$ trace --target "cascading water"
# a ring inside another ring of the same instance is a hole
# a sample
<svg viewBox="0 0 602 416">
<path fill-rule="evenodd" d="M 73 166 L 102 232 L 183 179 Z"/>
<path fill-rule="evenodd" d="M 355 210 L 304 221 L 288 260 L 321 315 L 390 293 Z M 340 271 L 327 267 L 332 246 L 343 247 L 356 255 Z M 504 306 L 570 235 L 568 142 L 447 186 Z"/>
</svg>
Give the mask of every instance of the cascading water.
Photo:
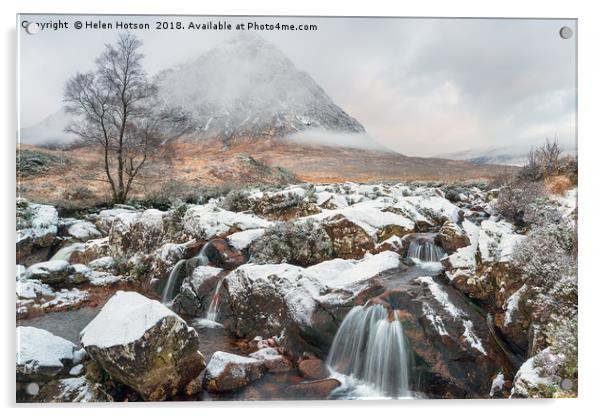
<svg viewBox="0 0 602 416">
<path fill-rule="evenodd" d="M 162 300 L 163 304 L 167 304 L 173 299 L 174 295 L 174 291 L 176 283 L 182 270 L 186 264 L 186 259 L 180 259 L 173 268 L 170 274 L 166 285 L 163 292 L 163 296 Z"/>
<path fill-rule="evenodd" d="M 68 260 L 71 254 L 76 251 L 81 250 L 85 247 L 83 243 L 73 243 L 60 249 L 52 256 L 50 260 Z"/>
<path fill-rule="evenodd" d="M 223 280 L 219 280 L 214 293 L 212 297 L 211 302 L 207 311 L 206 318 L 207 320 L 216 322 L 217 318 L 218 311 L 219 305 L 219 292 L 221 288 Z"/>
<path fill-rule="evenodd" d="M 373 387 L 380 395 L 397 398 L 410 397 L 409 387 L 408 356 L 402 326 L 397 317 L 389 321 L 389 312 L 381 305 L 376 304 L 368 307 L 356 306 L 346 316 L 336 334 L 327 359 L 327 365 L 335 372 L 350 376 Z"/>
<path fill-rule="evenodd" d="M 173 300 L 177 292 L 176 289 L 180 290 L 178 285 L 177 289 L 176 287 L 179 283 L 180 286 L 186 276 L 181 277 L 181 273 L 189 274 L 189 270 L 197 267 L 206 265 L 210 262 L 206 253 L 207 253 L 208 244 L 205 244 L 196 256 L 188 260 L 184 259 L 179 260 L 173 268 L 169 276 L 163 292 L 162 303 L 167 304 Z"/>
<path fill-rule="evenodd" d="M 410 242 L 407 252 L 406 257 L 428 262 L 439 262 L 446 254 L 442 248 L 435 244 L 434 240 L 431 236 L 417 235 Z"/>
</svg>

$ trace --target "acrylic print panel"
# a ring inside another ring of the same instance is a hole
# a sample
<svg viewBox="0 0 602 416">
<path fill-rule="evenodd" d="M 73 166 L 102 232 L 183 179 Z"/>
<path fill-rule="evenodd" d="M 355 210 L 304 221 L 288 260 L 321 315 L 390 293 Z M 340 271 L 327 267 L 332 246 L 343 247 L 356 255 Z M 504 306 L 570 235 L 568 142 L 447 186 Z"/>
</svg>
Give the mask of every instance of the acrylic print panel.
<svg viewBox="0 0 602 416">
<path fill-rule="evenodd" d="M 573 20 L 504 19 L 31 15 L 18 15 L 19 144 L 17 149 L 16 362 L 17 401 L 24 402 L 387 399 L 576 397 L 577 393 L 576 76 L 577 21 Z"/>
</svg>

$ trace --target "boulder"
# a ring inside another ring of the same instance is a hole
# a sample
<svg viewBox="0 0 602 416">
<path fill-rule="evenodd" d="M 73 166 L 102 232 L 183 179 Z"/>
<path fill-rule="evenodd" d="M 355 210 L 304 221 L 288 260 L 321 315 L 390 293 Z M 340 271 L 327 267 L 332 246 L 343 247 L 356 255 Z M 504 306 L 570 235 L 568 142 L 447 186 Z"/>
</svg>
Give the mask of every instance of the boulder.
<svg viewBox="0 0 602 416">
<path fill-rule="evenodd" d="M 43 386 L 39 393 L 34 399 L 36 402 L 47 403 L 78 403 L 101 402 L 113 402 L 113 397 L 105 391 L 102 385 L 91 381 L 82 376 L 55 380 Z"/>
<path fill-rule="evenodd" d="M 67 218 L 60 221 L 59 230 L 59 234 L 62 236 L 69 237 L 72 239 L 83 242 L 93 239 L 102 237 L 101 233 L 93 223 L 88 221 L 71 218 Z"/>
<path fill-rule="evenodd" d="M 271 347 L 267 347 L 250 354 L 249 357 L 259 360 L 270 373 L 286 372 L 292 369 L 292 364 L 290 360 L 284 356 L 279 353 L 276 349 Z"/>
<path fill-rule="evenodd" d="M 186 276 L 181 285 L 179 292 L 174 298 L 172 302 L 172 307 L 175 311 L 192 316 L 204 316 L 215 294 L 218 284 L 222 278 L 222 269 L 209 266 L 199 266 L 194 269 L 190 275 Z M 224 295 L 219 292 L 217 296 Z"/>
<path fill-rule="evenodd" d="M 66 373 L 76 360 L 77 356 L 75 353 L 76 347 L 73 343 L 55 335 L 45 330 L 33 327 L 27 327 L 21 326 L 16 328 L 16 339 L 17 343 L 16 356 L 16 373 L 17 381 L 22 382 L 40 382 L 47 381 L 56 376 L 62 373 Z"/>
<path fill-rule="evenodd" d="M 218 267 L 231 270 L 245 263 L 246 261 L 246 256 L 239 251 L 237 251 L 229 246 L 226 240 L 218 239 L 213 239 L 207 243 L 207 246 L 205 250 L 206 255 L 210 263 Z"/>
<path fill-rule="evenodd" d="M 111 256 L 106 256 L 91 261 L 88 265 L 89 268 L 95 271 L 108 272 L 114 272 L 116 268 L 117 264 L 116 260 Z"/>
<path fill-rule="evenodd" d="M 450 286 L 439 282 L 434 277 L 419 277 L 406 284 L 386 292 L 378 298 L 380 302 L 395 311 L 403 326 L 404 332 L 414 353 L 420 360 L 414 371 L 418 374 L 414 380 L 420 380 L 420 385 L 413 385 L 411 389 L 443 397 L 447 395 L 469 397 L 483 397 L 488 396 L 492 378 L 509 362 L 491 334 L 486 318 L 477 313 L 472 306 Z"/>
<path fill-rule="evenodd" d="M 68 278 L 71 268 L 68 262 L 64 260 L 51 260 L 46 262 L 36 263 L 25 270 L 25 278 L 28 279 L 38 280 L 47 284 L 56 284 L 64 282 Z"/>
<path fill-rule="evenodd" d="M 183 230 L 188 236 L 201 240 L 210 240 L 214 238 L 223 238 L 233 233 L 250 229 L 267 228 L 272 224 L 269 221 L 251 214 L 243 213 L 238 213 L 225 210 L 217 206 L 217 202 L 213 202 L 203 205 L 194 205 L 189 207 L 184 216 L 182 222 Z"/>
<path fill-rule="evenodd" d="M 298 366 L 299 373 L 305 378 L 316 379 L 322 379 L 328 377 L 330 373 L 323 361 L 319 359 L 308 359 L 300 362 Z"/>
<path fill-rule="evenodd" d="M 286 395 L 294 399 L 305 399 L 322 400 L 327 399 L 332 391 L 341 386 L 341 382 L 332 378 L 327 378 L 327 379 L 297 384 L 286 387 Z"/>
<path fill-rule="evenodd" d="M 454 222 L 446 221 L 440 229 L 434 241 L 441 246 L 446 252 L 453 252 L 460 248 L 470 245 L 470 240 L 468 236 L 460 226 Z"/>
<path fill-rule="evenodd" d="M 217 351 L 213 355 L 206 369 L 204 379 L 204 385 L 207 390 L 211 392 L 221 392 L 235 390 L 246 385 L 255 380 L 259 379 L 264 374 L 264 367 L 261 361 L 256 359 L 228 353 L 227 352 Z"/>
<path fill-rule="evenodd" d="M 31 264 L 33 262 L 42 260 L 47 257 L 48 250 L 54 242 L 57 234 L 59 218 L 57 210 L 53 207 L 49 205 L 36 204 L 28 202 L 26 199 L 18 198 L 16 206 L 16 259 L 17 263 Z"/>
<path fill-rule="evenodd" d="M 155 401 L 163 400 L 184 390 L 188 383 L 198 376 L 204 367 L 203 355 L 198 351 L 199 341 L 196 331 L 188 326 L 185 321 L 159 302 L 147 298 L 135 292 L 118 291 L 105 305 L 97 316 L 81 331 L 81 342 L 89 356 L 99 364 L 113 378 L 133 388 L 146 400 Z"/>
<path fill-rule="evenodd" d="M 105 236 L 109 233 L 111 229 L 113 221 L 115 217 L 121 214 L 135 213 L 137 212 L 134 207 L 127 206 L 123 205 L 116 206 L 110 209 L 102 210 L 97 214 L 88 219 L 95 222 L 97 229 L 101 231 Z"/>
<path fill-rule="evenodd" d="M 365 253 L 374 249 L 374 241 L 366 232 L 363 228 L 351 221 L 341 214 L 339 214 L 323 222 L 322 226 L 326 231 L 332 241 L 333 247 L 336 257 L 347 259 L 361 259 Z"/>
<path fill-rule="evenodd" d="M 155 209 L 149 209 L 140 213 L 134 212 L 127 212 L 119 214 L 115 216 L 109 233 L 109 243 L 113 256 L 128 258 L 136 254 L 143 253 L 149 254 L 153 252 L 162 245 L 164 239 L 167 233 L 167 226 L 164 220 L 166 213 Z"/>
<path fill-rule="evenodd" d="M 82 264 L 75 264 L 71 266 L 71 272 L 69 276 L 69 282 L 76 285 L 81 284 L 88 282 L 91 274 L 91 270 L 86 266 Z"/>
<path fill-rule="evenodd" d="M 83 243 L 83 247 L 71 253 L 69 260 L 72 263 L 78 263 L 87 264 L 96 259 L 103 257 L 110 256 L 111 254 L 108 236 L 103 238 L 90 240 Z"/>
<path fill-rule="evenodd" d="M 513 387 L 511 393 L 511 398 L 548 398 L 553 397 L 554 390 L 560 390 L 559 386 L 561 381 L 558 375 L 558 368 L 563 364 L 563 357 L 551 352 L 550 348 L 546 348 L 524 362 L 516 373 L 513 383 Z"/>
</svg>

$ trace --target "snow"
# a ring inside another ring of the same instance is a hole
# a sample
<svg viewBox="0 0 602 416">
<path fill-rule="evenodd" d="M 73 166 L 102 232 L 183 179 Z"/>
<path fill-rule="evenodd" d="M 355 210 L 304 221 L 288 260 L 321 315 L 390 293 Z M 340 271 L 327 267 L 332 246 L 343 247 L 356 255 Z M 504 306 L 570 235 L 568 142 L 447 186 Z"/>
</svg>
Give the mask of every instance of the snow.
<svg viewBox="0 0 602 416">
<path fill-rule="evenodd" d="M 528 396 L 528 389 L 535 388 L 540 385 L 546 385 L 550 382 L 549 378 L 540 376 L 539 371 L 535 364 L 535 359 L 539 354 L 544 355 L 549 349 L 548 347 L 537 355 L 530 358 L 523 363 L 517 372 L 514 379 L 514 385 L 512 395 L 514 395 L 516 389 L 525 396 Z"/>
<path fill-rule="evenodd" d="M 492 220 L 486 220 L 481 223 L 481 228 L 479 234 L 479 250 L 483 262 L 508 262 L 515 246 L 523 240 L 525 236 L 513 233 L 513 226 L 509 223 L 503 220 L 496 222 Z"/>
<path fill-rule="evenodd" d="M 386 206 L 382 202 L 373 200 L 358 203 L 347 207 L 331 210 L 326 210 L 321 213 L 306 217 L 301 220 L 310 219 L 314 219 L 318 221 L 324 221 L 332 218 L 338 215 L 342 215 L 349 220 L 365 230 L 367 234 L 376 239 L 379 230 L 388 225 L 396 225 L 407 230 L 413 230 L 415 225 L 413 221 L 401 215 L 381 210 Z"/>
<path fill-rule="evenodd" d="M 496 375 L 496 376 L 492 382 L 492 383 L 489 395 L 492 397 L 499 391 L 503 390 L 504 380 L 504 376 L 502 372 L 501 372 Z"/>
<path fill-rule="evenodd" d="M 525 284 L 517 290 L 506 300 L 505 307 L 506 311 L 504 317 L 504 324 L 505 326 L 509 325 L 512 321 L 514 313 L 518 308 L 518 305 L 520 301 L 521 297 L 527 288 Z"/>
<path fill-rule="evenodd" d="M 177 315 L 158 301 L 149 299 L 135 292 L 117 291 L 104 306 L 97 316 L 81 331 L 81 341 L 84 346 L 97 346 L 101 348 L 107 348 L 112 346 L 129 344 L 139 339 L 160 320 L 167 317 L 174 317 L 179 320 L 183 320 Z"/>
<path fill-rule="evenodd" d="M 40 367 L 47 368 L 63 369 L 63 361 L 72 361 L 75 348 L 74 344 L 45 330 L 32 327 L 20 326 L 16 328 L 16 362 L 18 366 L 24 366 L 23 372 L 27 374 L 37 373 Z"/>
<path fill-rule="evenodd" d="M 84 369 L 84 367 L 82 364 L 78 364 L 76 365 L 70 369 L 69 374 L 70 375 L 74 376 L 78 376 L 82 374 Z"/>
<path fill-rule="evenodd" d="M 325 276 L 320 272 L 320 268 L 311 270 L 313 266 L 306 270 L 317 274 L 316 277 L 325 285 L 335 288 L 347 287 L 369 279 L 384 271 L 399 267 L 401 261 L 399 254 L 389 251 L 385 251 L 359 261 L 355 261 L 352 267 L 343 267 L 341 271 L 333 276 Z"/>
<path fill-rule="evenodd" d="M 441 196 L 411 196 L 404 199 L 411 204 L 420 212 L 424 215 L 438 222 L 443 222 L 447 220 L 454 222 L 454 223 L 459 221 L 459 215 L 460 209 L 455 205 L 445 198 Z"/>
<path fill-rule="evenodd" d="M 90 262 L 89 263 L 88 265 L 90 269 L 104 271 L 113 269 L 116 265 L 116 260 L 111 256 L 106 256 L 94 260 Z"/>
<path fill-rule="evenodd" d="M 462 227 L 468 236 L 470 241 L 470 245 L 457 249 L 456 252 L 446 257 L 446 261 L 450 265 L 452 269 L 456 269 L 460 268 L 464 269 L 476 267 L 476 261 L 475 256 L 478 250 L 479 238 L 479 227 L 470 221 L 464 220 L 462 224 Z"/>
<path fill-rule="evenodd" d="M 235 228 L 242 231 L 250 229 L 265 228 L 269 227 L 271 223 L 266 220 L 250 214 L 233 212 L 222 209 L 217 206 L 214 200 L 205 205 L 192 206 L 187 210 L 183 220 L 183 227 L 185 232 L 199 238 L 209 239 L 226 233 Z"/>
<path fill-rule="evenodd" d="M 479 338 L 473 333 L 473 323 L 470 321 L 465 319 L 465 314 L 450 301 L 447 293 L 442 290 L 432 277 L 428 276 L 416 278 L 416 281 L 426 284 L 433 297 L 452 317 L 452 318 L 461 320 L 464 327 L 464 331 L 463 336 L 470 346 L 485 355 L 487 355 Z M 436 326 L 441 334 L 442 330 Z"/>
<path fill-rule="evenodd" d="M 72 305 L 76 305 L 81 303 L 89 298 L 89 294 L 87 291 L 83 291 L 76 288 L 70 289 L 63 289 L 53 294 L 54 298 L 47 301 L 38 306 L 42 309 L 45 309 L 57 307 L 63 307 Z"/>
<path fill-rule="evenodd" d="M 68 261 L 62 260 L 50 260 L 48 261 L 34 264 L 27 268 L 25 272 L 25 278 L 29 279 L 40 276 L 47 276 L 51 274 L 56 273 L 64 272 L 68 269 L 69 265 Z"/>
<path fill-rule="evenodd" d="M 102 235 L 98 230 L 95 225 L 87 221 L 78 221 L 71 225 L 68 229 L 68 234 L 75 238 L 79 240 L 88 240 L 92 238 L 99 237 Z"/>
<path fill-rule="evenodd" d="M 190 283 L 192 287 L 196 290 L 201 286 L 203 282 L 216 276 L 223 271 L 223 269 L 210 266 L 199 266 L 194 269 L 190 277 Z"/>
<path fill-rule="evenodd" d="M 16 279 L 17 281 L 25 278 L 25 275 L 26 267 L 22 265 L 18 264 L 17 264 L 15 269 Z"/>
<path fill-rule="evenodd" d="M 233 373 L 233 375 L 240 377 L 244 377 L 244 369 L 242 367 L 249 365 L 255 365 L 260 364 L 259 360 L 252 358 L 229 353 L 221 351 L 216 351 L 213 355 L 209 363 L 206 368 L 207 375 L 211 378 L 217 378 L 225 371 L 229 364 L 236 364 L 230 367 L 229 371 Z"/>
<path fill-rule="evenodd" d="M 50 296 L 54 293 L 52 289 L 47 285 L 37 280 L 29 279 L 31 280 L 21 280 L 16 282 L 16 293 L 19 298 L 28 299 L 33 299 L 39 296 Z"/>
<path fill-rule="evenodd" d="M 247 248 L 255 241 L 259 238 L 265 233 L 265 229 L 251 229 L 235 233 L 227 237 L 228 242 L 234 249 L 239 250 L 243 250 Z"/>
<path fill-rule="evenodd" d="M 100 287 L 114 284 L 123 280 L 123 276 L 118 275 L 114 275 L 110 273 L 102 271 L 90 271 L 89 276 L 89 281 L 92 286 Z"/>
</svg>

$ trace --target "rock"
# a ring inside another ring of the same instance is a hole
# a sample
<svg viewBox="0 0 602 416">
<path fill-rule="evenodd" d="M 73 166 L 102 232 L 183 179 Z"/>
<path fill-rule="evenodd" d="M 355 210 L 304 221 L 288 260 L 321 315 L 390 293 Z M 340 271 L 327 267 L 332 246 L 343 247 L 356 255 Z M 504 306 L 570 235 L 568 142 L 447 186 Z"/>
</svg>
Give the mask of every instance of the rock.
<svg viewBox="0 0 602 416">
<path fill-rule="evenodd" d="M 232 234 L 227 237 L 227 242 L 233 249 L 241 252 L 248 249 L 251 245 L 265 233 L 265 229 L 250 229 L 248 230 L 242 231 Z"/>
<path fill-rule="evenodd" d="M 211 264 L 217 267 L 231 270 L 245 263 L 246 261 L 246 256 L 239 251 L 235 251 L 234 249 L 230 248 L 225 240 L 217 239 L 213 239 L 207 243 L 206 254 Z"/>
<path fill-rule="evenodd" d="M 136 254 L 144 253 L 151 254 L 162 245 L 164 239 L 167 234 L 167 227 L 164 220 L 166 213 L 155 209 L 149 209 L 141 213 L 131 212 L 127 212 L 116 215 L 113 221 L 109 234 L 109 243 L 113 256 L 128 258 Z"/>
<path fill-rule="evenodd" d="M 60 223 L 60 229 L 59 231 L 60 235 L 68 237 L 83 242 L 93 239 L 102 237 L 101 232 L 97 229 L 96 225 L 88 221 L 70 218 L 68 219 L 62 219 Z"/>
<path fill-rule="evenodd" d="M 45 330 L 32 327 L 27 327 L 21 326 L 16 328 L 16 339 L 17 343 L 16 358 L 16 373 L 17 381 L 22 382 L 35 382 L 46 381 L 64 372 L 73 365 L 75 346 L 74 344 Z"/>
<path fill-rule="evenodd" d="M 259 335 L 267 338 L 279 333 L 279 344 L 291 355 L 296 356 L 305 351 L 312 351 L 319 355 L 325 355 L 344 314 L 355 302 L 366 301 L 365 294 L 373 296 L 382 292 L 383 288 L 378 282 L 378 274 L 400 267 L 400 258 L 398 254 L 390 252 L 384 252 L 359 261 L 338 259 L 328 261 L 306 268 L 284 264 L 267 265 L 246 264 L 229 273 L 223 281 L 224 294 L 221 307 L 224 314 L 222 322 L 226 328 L 243 338 L 248 339 Z"/>
<path fill-rule="evenodd" d="M 113 221 L 117 215 L 123 214 L 134 213 L 138 212 L 132 207 L 122 205 L 120 206 L 115 205 L 112 209 L 108 209 L 100 211 L 93 219 L 98 230 L 100 230 L 105 236 L 109 233 L 112 226 Z"/>
<path fill-rule="evenodd" d="M 113 398 L 105 391 L 102 385 L 90 381 L 83 376 L 74 378 L 67 378 L 59 380 L 55 380 L 45 385 L 34 399 L 36 402 L 49 403 L 77 403 L 100 402 L 113 402 Z"/>
<path fill-rule="evenodd" d="M 253 212 L 263 217 L 279 221 L 287 221 L 298 218 L 305 217 L 321 212 L 320 208 L 315 204 L 303 199 L 303 197 L 295 194 L 283 192 L 279 192 L 271 195 L 264 195 L 261 199 L 255 200 L 252 208 Z"/>
<path fill-rule="evenodd" d="M 415 368 L 416 378 L 421 384 L 412 389 L 440 396 L 450 393 L 454 396 L 483 397 L 488 395 L 492 378 L 508 363 L 490 332 L 486 318 L 477 313 L 469 303 L 450 286 L 440 283 L 434 277 L 419 277 L 411 282 L 386 292 L 378 298 L 380 302 L 395 311 L 402 324 L 410 346 L 423 363 Z"/>
<path fill-rule="evenodd" d="M 102 366 L 107 373 L 117 380 L 133 388 L 146 400 L 155 401 L 163 400 L 182 391 L 190 381 L 197 377 L 204 367 L 204 358 L 198 350 L 199 342 L 197 332 L 188 326 L 182 319 L 160 303 L 149 299 L 135 292 L 118 291 L 105 305 L 100 312 L 81 333 L 81 341 L 88 355 Z"/>
<path fill-rule="evenodd" d="M 204 205 L 198 205 L 190 206 L 186 212 L 182 221 L 183 230 L 188 235 L 199 240 L 203 240 L 208 241 L 214 238 L 223 238 L 233 233 L 250 229 L 267 228 L 272 224 L 268 221 L 251 214 L 231 212 L 218 207 L 216 202 L 211 202 Z"/>
<path fill-rule="evenodd" d="M 323 361 L 318 359 L 307 359 L 309 360 L 304 360 L 299 363 L 298 369 L 300 373 L 304 378 L 317 379 L 322 379 L 328 377 L 330 373 L 326 367 Z"/>
<path fill-rule="evenodd" d="M 264 369 L 262 362 L 256 359 L 228 353 L 227 352 L 217 351 L 213 355 L 206 369 L 204 381 L 205 388 L 211 392 L 221 392 L 234 390 L 244 386 L 255 380 L 259 379 L 263 375 Z"/>
<path fill-rule="evenodd" d="M 31 279 L 38 280 L 44 283 L 51 284 L 56 284 L 64 282 L 69 275 L 71 268 L 68 262 L 63 260 L 53 260 L 35 264 L 26 269 L 25 274 L 25 279 Z"/>
<path fill-rule="evenodd" d="M 293 385 L 286 387 L 286 395 L 295 399 L 307 399 L 322 400 L 327 399 L 332 391 L 342 385 L 339 380 L 331 378 Z"/>
<path fill-rule="evenodd" d="M 75 264 L 71 266 L 71 272 L 69 276 L 69 281 L 73 284 L 82 284 L 88 282 L 90 277 L 91 271 L 88 267 L 82 264 Z"/>
<path fill-rule="evenodd" d="M 69 260 L 72 263 L 78 263 L 87 264 L 96 259 L 103 257 L 110 256 L 111 254 L 108 236 L 103 238 L 90 240 L 85 242 L 83 248 L 75 251 L 70 255 Z"/>
<path fill-rule="evenodd" d="M 88 265 L 89 268 L 95 271 L 110 272 L 114 272 L 116 268 L 117 264 L 116 260 L 110 256 L 105 256 L 91 261 Z"/>
<path fill-rule="evenodd" d="M 511 393 L 511 398 L 541 398 L 552 397 L 553 390 L 559 390 L 560 378 L 556 374 L 558 373 L 557 369 L 562 365 L 562 357 L 551 352 L 548 347 L 523 363 L 517 372 L 515 376 Z"/>
<path fill-rule="evenodd" d="M 203 316 L 209 307 L 219 282 L 222 278 L 222 269 L 209 266 L 198 266 L 183 281 L 178 295 L 172 300 L 172 308 L 176 311 L 193 316 Z M 219 296 L 224 294 L 217 294 Z"/>
<path fill-rule="evenodd" d="M 460 248 L 470 245 L 470 240 L 467 234 L 455 223 L 447 220 L 440 229 L 434 241 L 441 246 L 447 253 L 453 252 Z"/>
<path fill-rule="evenodd" d="M 347 259 L 361 259 L 366 252 L 374 249 L 374 241 L 366 232 L 363 228 L 351 221 L 341 214 L 339 214 L 322 223 L 322 226 L 326 231 L 332 241 L 336 257 Z"/>
<path fill-rule="evenodd" d="M 267 348 L 263 348 L 249 355 L 249 357 L 259 360 L 270 373 L 284 372 L 288 371 L 292 369 L 292 365 L 291 361 L 282 355 L 274 348 L 269 347 Z"/>
<path fill-rule="evenodd" d="M 31 203 L 22 198 L 18 198 L 16 206 L 16 228 L 17 232 L 16 241 L 16 259 L 17 263 L 31 264 L 32 262 L 28 258 L 33 256 L 33 262 L 43 260 L 47 253 L 47 249 L 53 244 L 57 234 L 59 218 L 57 210 L 51 206 Z M 37 257 L 35 251 L 41 251 Z"/>
</svg>

